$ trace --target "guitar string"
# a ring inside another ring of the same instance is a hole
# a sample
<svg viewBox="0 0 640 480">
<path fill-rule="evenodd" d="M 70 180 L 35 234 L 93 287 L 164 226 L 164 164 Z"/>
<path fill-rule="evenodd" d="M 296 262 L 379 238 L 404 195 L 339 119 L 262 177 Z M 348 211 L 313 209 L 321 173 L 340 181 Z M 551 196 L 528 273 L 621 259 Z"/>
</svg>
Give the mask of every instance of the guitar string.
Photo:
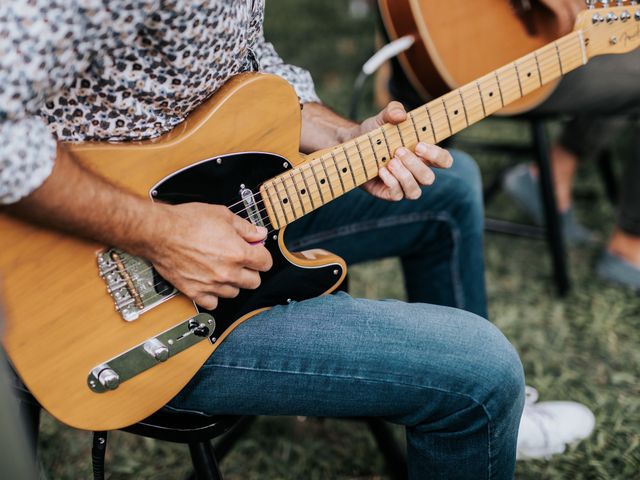
<svg viewBox="0 0 640 480">
<path fill-rule="evenodd" d="M 472 88 L 477 84 L 482 90 L 482 82 L 485 82 L 485 87 L 487 81 L 498 86 L 502 93 L 502 97 L 507 96 L 520 91 L 522 86 L 521 83 L 521 76 L 517 68 L 518 64 L 518 59 L 510 64 L 502 67 L 495 71 L 496 75 L 501 70 L 509 69 L 507 72 L 503 72 L 499 74 L 503 82 L 510 82 L 509 89 L 502 89 L 495 77 L 491 77 L 491 74 L 487 75 L 489 78 L 470 83 L 461 87 L 456 90 L 438 98 L 430 102 L 437 101 L 441 99 L 443 100 L 443 107 L 441 111 L 431 116 L 430 122 L 435 123 L 445 118 L 451 118 L 444 106 L 445 98 L 446 95 L 455 96 L 456 93 L 462 95 L 462 91 L 465 87 Z M 289 193 L 283 179 L 281 181 L 284 187 L 280 190 L 276 189 L 279 188 L 272 182 L 276 178 L 284 176 L 288 173 L 291 179 L 295 184 L 296 180 L 293 176 L 297 173 L 305 179 L 312 180 L 304 175 L 302 171 L 303 167 L 307 167 L 307 170 L 313 168 L 310 162 L 301 165 L 295 169 L 287 172 L 271 179 L 272 184 L 277 193 L 284 193 L 288 199 L 290 197 Z M 349 153 L 346 149 L 351 148 L 352 150 L 351 154 L 355 154 L 354 148 L 359 151 L 357 139 L 361 137 L 358 137 L 348 142 L 345 142 L 345 156 L 350 168 L 348 169 L 355 174 L 366 173 L 366 169 L 357 166 L 354 168 L 348 159 Z M 476 100 L 475 95 L 471 102 L 465 102 L 460 97 L 460 104 L 466 110 L 464 114 L 468 115 L 470 109 L 479 107 L 483 102 L 481 96 Z M 557 63 L 560 67 L 561 56 L 556 53 L 541 63 L 539 59 L 536 63 L 538 68 L 545 67 L 551 64 Z M 247 207 L 237 212 L 233 212 L 232 208 L 245 202 L 241 200 L 231 205 L 227 206 L 234 214 L 239 215 L 248 211 L 254 207 Z M 556 42 L 560 44 L 562 40 L 566 43 L 571 42 L 575 43 L 576 40 L 580 41 L 580 38 L 576 35 L 571 35 Z M 266 219 L 268 225 L 271 229 L 267 228 L 268 231 L 267 236 L 276 231 L 277 230 L 270 222 L 269 217 L 260 215 L 261 219 Z M 336 178 L 341 177 L 336 165 L 336 173 L 331 175 L 326 176 L 329 181 L 335 181 Z M 316 161 L 324 163 L 328 158 L 328 154 L 325 154 L 311 161 Z M 534 54 L 533 58 L 526 58 L 526 56 L 520 59 L 520 65 L 526 61 L 536 60 L 536 56 Z M 402 126 L 398 125 L 398 128 L 407 127 L 413 127 L 407 123 L 412 119 L 407 119 Z M 140 275 L 154 268 L 152 266 L 137 272 Z M 316 184 L 321 203 L 325 204 L 322 200 L 321 188 Z M 303 215 L 307 213 L 303 201 L 301 199 L 300 206 L 303 211 Z M 408 113 L 416 112 L 422 108 L 428 109 L 428 103 L 422 107 L 419 107 Z M 264 203 L 264 199 L 260 199 L 254 202 L 254 206 Z M 267 208 L 257 209 L 256 213 L 261 214 L 265 212 Z M 582 52 L 582 45 L 571 46 L 572 49 L 577 48 Z M 315 210 L 312 200 L 309 200 L 311 211 Z M 289 207 L 296 218 L 298 215 L 293 207 Z M 376 131 L 381 133 L 382 128 L 386 127 L 389 128 L 391 124 L 387 124 Z M 350 188 L 342 193 L 338 197 L 356 187 L 354 183 L 354 187 Z M 435 138 L 435 132 L 431 128 L 431 135 Z M 159 282 L 152 285 L 154 287 L 162 284 Z M 573 52 L 564 51 L 565 56 Z M 375 158 L 376 156 L 375 151 L 372 146 L 372 151 Z M 251 198 L 255 200 L 255 194 L 252 194 Z M 465 121 L 469 127 L 468 117 Z M 543 85 L 542 83 L 538 82 L 538 87 Z M 160 294 L 156 294 L 155 296 L 164 297 Z M 414 133 L 416 137 L 420 142 L 418 135 Z M 517 88 L 514 79 L 518 83 Z M 312 196 L 311 190 L 308 195 Z M 346 145 L 349 143 L 353 143 L 353 145 Z M 550 44 L 549 47 L 550 49 L 553 44 Z M 521 98 L 520 94 L 517 98 Z M 514 67 L 512 71 L 510 68 Z M 367 133 L 374 133 L 375 131 Z M 284 207 L 282 207 L 284 214 Z"/>
</svg>

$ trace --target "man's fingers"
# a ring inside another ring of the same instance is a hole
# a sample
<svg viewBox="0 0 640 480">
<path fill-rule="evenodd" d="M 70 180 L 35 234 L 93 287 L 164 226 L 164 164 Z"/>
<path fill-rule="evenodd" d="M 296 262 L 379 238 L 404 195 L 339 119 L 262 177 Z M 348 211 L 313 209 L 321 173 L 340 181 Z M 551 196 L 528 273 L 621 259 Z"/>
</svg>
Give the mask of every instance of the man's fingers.
<svg viewBox="0 0 640 480">
<path fill-rule="evenodd" d="M 244 256 L 241 262 L 243 266 L 249 269 L 262 272 L 268 271 L 273 266 L 273 261 L 270 253 L 262 244 L 250 245 L 246 244 L 243 246 Z"/>
<path fill-rule="evenodd" d="M 403 164 L 409 171 L 420 185 L 431 185 L 435 180 L 435 175 L 432 169 L 425 164 L 424 160 L 405 149 L 398 149 L 396 155 L 401 159 Z"/>
<path fill-rule="evenodd" d="M 213 310 L 217 307 L 218 303 L 218 297 L 212 294 L 205 293 L 201 293 L 191 298 L 196 304 L 205 309 L 209 310 Z"/>
<path fill-rule="evenodd" d="M 406 198 L 415 199 L 419 198 L 422 192 L 420 186 L 409 169 L 405 166 L 400 158 L 395 157 L 389 162 L 388 166 L 389 170 L 398 181 Z"/>
<path fill-rule="evenodd" d="M 241 237 L 248 242 L 251 243 L 259 242 L 265 239 L 268 232 L 266 228 L 254 225 L 248 221 L 232 213 L 232 225 Z"/>
<path fill-rule="evenodd" d="M 407 114 L 403 106 L 400 102 L 396 101 L 391 101 L 387 106 L 380 114 L 381 120 L 379 123 L 380 126 L 386 123 L 397 124 L 407 119 Z"/>
<path fill-rule="evenodd" d="M 447 150 L 437 146 L 419 142 L 415 148 L 415 152 L 419 157 L 428 162 L 430 166 L 441 168 L 447 168 L 451 167 L 453 160 L 452 156 Z"/>
<path fill-rule="evenodd" d="M 402 188 L 398 180 L 394 176 L 386 167 L 382 167 L 379 171 L 379 176 L 382 181 L 387 188 L 387 190 L 384 195 L 388 200 L 400 201 L 404 197 Z"/>
</svg>

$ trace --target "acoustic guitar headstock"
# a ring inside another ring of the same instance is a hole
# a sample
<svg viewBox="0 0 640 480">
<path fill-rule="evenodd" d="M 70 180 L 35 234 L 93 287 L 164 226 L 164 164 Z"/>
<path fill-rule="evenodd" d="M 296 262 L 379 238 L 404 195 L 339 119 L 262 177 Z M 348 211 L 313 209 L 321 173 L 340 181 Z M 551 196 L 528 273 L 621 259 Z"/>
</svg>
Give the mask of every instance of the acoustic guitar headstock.
<svg viewBox="0 0 640 480">
<path fill-rule="evenodd" d="M 614 7 L 610 1 L 601 1 L 587 0 L 588 9 L 580 13 L 576 19 L 575 30 L 583 30 L 587 55 L 591 58 L 598 55 L 622 53 L 631 51 L 640 46 L 640 6 L 637 1 L 616 1 Z"/>
</svg>

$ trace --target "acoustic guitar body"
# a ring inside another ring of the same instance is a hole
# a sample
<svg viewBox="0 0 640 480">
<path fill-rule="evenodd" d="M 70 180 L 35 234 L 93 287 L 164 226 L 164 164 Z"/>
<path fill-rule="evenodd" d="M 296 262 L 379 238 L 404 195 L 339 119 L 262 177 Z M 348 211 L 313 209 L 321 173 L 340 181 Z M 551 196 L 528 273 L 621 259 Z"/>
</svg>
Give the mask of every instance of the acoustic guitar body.
<svg viewBox="0 0 640 480">
<path fill-rule="evenodd" d="M 535 33 L 530 33 L 522 20 L 516 15 L 512 2 L 505 0 L 476 0 L 472 2 L 431 0 L 379 0 L 379 6 L 385 27 L 392 40 L 407 35 L 415 35 L 417 40 L 409 50 L 399 56 L 400 64 L 415 90 L 426 100 L 435 98 L 474 80 L 557 39 L 553 32 L 554 18 L 548 10 L 533 1 L 530 17 Z M 501 110 L 498 114 L 516 114 L 530 110 L 544 101 L 556 87 L 558 81 L 553 81 Z"/>
<path fill-rule="evenodd" d="M 117 429 L 139 421 L 162 407 L 190 380 L 215 349 L 237 325 L 269 307 L 330 292 L 338 286 L 347 272 L 344 260 L 321 250 L 298 253 L 288 252 L 283 241 L 284 229 L 272 230 L 265 243 L 274 258 L 274 267 L 262 276 L 262 286 L 256 291 L 244 291 L 235 299 L 222 299 L 214 312 L 201 311 L 186 297 L 179 294 L 146 264 L 120 251 L 110 256 L 101 245 L 0 215 L 0 269 L 2 273 L 7 326 L 3 343 L 12 363 L 29 389 L 47 411 L 71 427 L 92 430 Z M 235 77 L 170 133 L 155 140 L 135 143 L 110 143 L 80 144 L 70 147 L 79 161 L 100 175 L 140 196 L 169 203 L 202 202 L 226 205 L 241 216 L 250 217 L 240 192 L 250 192 L 268 227 L 272 226 L 261 205 L 259 184 L 306 160 L 299 154 L 300 108 L 297 96 L 287 82 L 271 75 L 245 74 Z M 140 300 L 153 304 L 137 316 L 127 316 L 126 288 L 118 273 L 117 262 L 126 266 L 128 279 L 140 286 Z M 117 385 L 109 369 L 119 373 Z M 118 313 L 114 307 L 119 301 L 124 305 Z"/>
</svg>

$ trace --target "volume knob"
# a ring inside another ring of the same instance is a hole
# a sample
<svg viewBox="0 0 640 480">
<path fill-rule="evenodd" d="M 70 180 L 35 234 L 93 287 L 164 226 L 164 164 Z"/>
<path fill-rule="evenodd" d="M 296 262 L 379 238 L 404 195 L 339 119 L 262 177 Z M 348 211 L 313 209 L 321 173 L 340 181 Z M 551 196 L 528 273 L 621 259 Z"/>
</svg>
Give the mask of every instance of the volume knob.
<svg viewBox="0 0 640 480">
<path fill-rule="evenodd" d="M 112 369 L 106 365 L 102 368 L 96 376 L 99 382 L 104 388 L 112 390 L 117 388 L 120 382 L 120 378 L 118 374 Z"/>
<path fill-rule="evenodd" d="M 144 350 L 152 357 L 159 362 L 163 362 L 167 360 L 169 356 L 169 351 L 168 347 L 158 340 L 154 338 L 149 340 L 144 343 Z"/>
</svg>

